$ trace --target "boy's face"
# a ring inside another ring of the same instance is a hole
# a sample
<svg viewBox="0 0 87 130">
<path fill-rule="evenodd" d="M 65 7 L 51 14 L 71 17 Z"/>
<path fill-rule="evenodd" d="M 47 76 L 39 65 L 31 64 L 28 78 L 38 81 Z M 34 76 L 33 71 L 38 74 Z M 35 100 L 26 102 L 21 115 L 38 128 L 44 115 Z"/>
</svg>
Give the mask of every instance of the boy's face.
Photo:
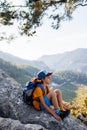
<svg viewBox="0 0 87 130">
<path fill-rule="evenodd" d="M 42 80 L 47 84 L 49 84 L 51 80 L 51 76 L 47 76 Z"/>
</svg>

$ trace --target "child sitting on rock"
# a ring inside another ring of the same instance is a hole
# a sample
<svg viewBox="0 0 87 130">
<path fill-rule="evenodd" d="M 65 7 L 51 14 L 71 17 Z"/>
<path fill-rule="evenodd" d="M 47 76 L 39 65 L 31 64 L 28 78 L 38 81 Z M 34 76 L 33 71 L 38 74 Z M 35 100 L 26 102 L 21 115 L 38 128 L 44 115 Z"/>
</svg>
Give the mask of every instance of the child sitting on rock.
<svg viewBox="0 0 87 130">
<path fill-rule="evenodd" d="M 33 102 L 32 102 L 35 109 L 40 110 L 46 110 L 55 118 L 59 121 L 62 121 L 62 119 L 69 115 L 70 111 L 71 110 L 67 109 L 63 106 L 62 95 L 61 91 L 58 89 L 54 90 L 50 90 L 49 86 L 48 86 L 51 81 L 51 78 L 52 72 L 47 72 L 44 70 L 43 70 L 39 72 L 38 71 L 37 78 L 33 79 L 34 82 L 39 82 L 44 88 L 44 92 L 38 85 L 38 83 L 33 92 L 32 98 L 33 100 Z M 54 110 L 50 107 L 53 106 L 54 108 Z"/>
</svg>

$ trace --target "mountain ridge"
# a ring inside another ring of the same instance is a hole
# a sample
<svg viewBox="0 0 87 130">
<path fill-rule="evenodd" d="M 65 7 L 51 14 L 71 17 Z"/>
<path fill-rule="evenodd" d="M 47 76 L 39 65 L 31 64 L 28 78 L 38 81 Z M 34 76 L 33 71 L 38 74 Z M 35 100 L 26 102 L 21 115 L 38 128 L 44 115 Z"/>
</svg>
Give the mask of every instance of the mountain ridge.
<svg viewBox="0 0 87 130">
<path fill-rule="evenodd" d="M 71 51 L 65 52 L 61 54 L 45 55 L 44 55 L 36 60 L 26 60 L 12 55 L 8 53 L 3 53 L 5 52 L 0 51 L 0 58 L 1 58 L 6 61 L 9 61 L 15 63 L 27 65 L 30 65 L 34 67 L 38 68 L 42 70 L 42 69 L 51 70 L 55 71 L 55 72 L 63 70 L 66 71 L 64 70 L 68 70 L 72 71 L 72 70 L 81 72 L 86 73 L 87 73 L 87 49 L 85 48 L 78 48 L 78 49 Z"/>
<path fill-rule="evenodd" d="M 46 66 L 44 62 L 35 60 L 29 60 L 23 59 L 8 53 L 0 51 L 0 58 L 6 61 L 20 64 L 29 65 L 30 65 L 37 68 L 41 69 L 45 69 L 49 70 L 49 67 L 47 65 Z"/>
<path fill-rule="evenodd" d="M 38 61 L 42 61 L 51 69 L 55 71 L 64 70 L 73 70 L 77 71 L 86 72 L 87 74 L 87 49 L 83 48 L 78 48 L 80 49 L 72 50 L 74 51 L 65 52 L 61 54 L 47 55 L 43 56 L 38 59 Z"/>
</svg>

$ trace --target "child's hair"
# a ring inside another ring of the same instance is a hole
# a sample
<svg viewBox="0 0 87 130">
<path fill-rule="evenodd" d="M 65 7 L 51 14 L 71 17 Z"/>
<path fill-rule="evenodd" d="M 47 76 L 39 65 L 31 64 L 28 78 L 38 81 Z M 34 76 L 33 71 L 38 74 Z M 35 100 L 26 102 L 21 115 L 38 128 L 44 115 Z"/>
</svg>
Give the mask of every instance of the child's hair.
<svg viewBox="0 0 87 130">
<path fill-rule="evenodd" d="M 32 77 L 32 82 L 37 83 L 35 84 L 39 83 L 43 83 L 42 80 L 37 79 L 39 78 L 34 77 L 33 79 Z"/>
</svg>

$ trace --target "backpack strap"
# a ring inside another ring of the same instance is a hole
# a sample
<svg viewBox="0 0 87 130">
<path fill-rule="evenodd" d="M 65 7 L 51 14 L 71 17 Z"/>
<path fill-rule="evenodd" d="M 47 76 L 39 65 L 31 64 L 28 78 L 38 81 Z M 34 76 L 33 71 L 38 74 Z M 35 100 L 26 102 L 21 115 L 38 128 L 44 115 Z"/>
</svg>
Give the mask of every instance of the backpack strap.
<svg viewBox="0 0 87 130">
<path fill-rule="evenodd" d="M 37 85 L 36 83 L 34 90 L 33 89 L 32 96 L 33 94 L 33 93 L 36 87 L 37 87 L 38 85 L 39 89 L 40 87 L 43 92 L 43 96 L 45 92 L 44 86 L 42 84 L 38 83 Z"/>
<path fill-rule="evenodd" d="M 43 90 L 44 90 L 44 86 L 43 85 L 39 83 L 39 84 L 36 85 L 41 88 Z"/>
<path fill-rule="evenodd" d="M 41 88 L 43 92 L 44 95 L 45 91 L 45 90 L 43 85 L 39 83 L 39 84 L 36 85 Z"/>
</svg>

